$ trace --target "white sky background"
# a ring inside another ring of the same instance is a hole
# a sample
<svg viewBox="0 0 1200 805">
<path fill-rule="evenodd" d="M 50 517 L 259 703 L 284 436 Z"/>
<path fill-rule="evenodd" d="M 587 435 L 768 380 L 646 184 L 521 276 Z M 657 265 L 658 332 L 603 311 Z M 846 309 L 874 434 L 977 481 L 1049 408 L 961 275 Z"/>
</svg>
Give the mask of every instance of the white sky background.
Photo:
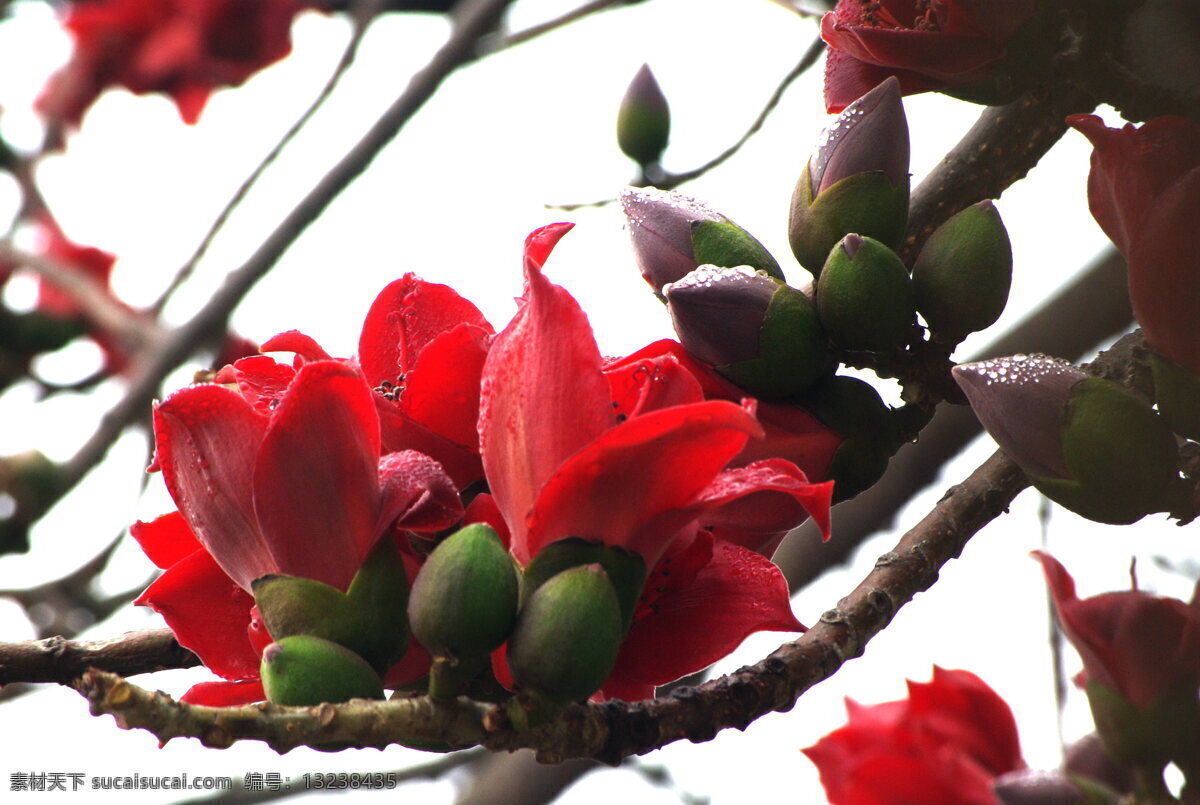
<svg viewBox="0 0 1200 805">
<path fill-rule="evenodd" d="M 816 26 L 764 0 L 658 0 L 594 17 L 458 72 L 371 167 L 294 246 L 233 315 L 236 329 L 256 341 L 293 327 L 309 333 L 336 355 L 352 354 L 363 315 L 379 288 L 407 270 L 456 287 L 501 327 L 515 309 L 523 236 L 555 219 L 578 222 L 546 269 L 585 306 L 606 354 L 626 353 L 671 331 L 668 318 L 636 272 L 618 206 L 561 213 L 542 205 L 612 197 L 635 170 L 615 146 L 614 119 L 626 83 L 648 61 L 672 104 L 673 136 L 665 167 L 682 171 L 706 161 L 737 139 L 813 38 Z M 645 759 L 667 765 L 681 788 L 720 805 L 781 798 L 800 803 L 824 801 L 813 767 L 798 751 L 844 722 L 843 695 L 872 703 L 900 697 L 905 677 L 927 681 L 933 664 L 976 671 L 1014 706 L 1030 766 L 1051 767 L 1058 762 L 1043 584 L 1037 566 L 1026 554 L 1042 540 L 1037 498 L 1031 491 L 974 541 L 866 652 L 792 709 L 703 745 L 675 744 Z M 93 107 L 65 153 L 44 162 L 38 180 L 70 238 L 118 254 L 114 286 L 133 305 L 150 303 L 202 237 L 219 208 L 323 85 L 350 36 L 345 19 L 308 14 L 296 21 L 294 55 L 236 90 L 217 93 L 196 128 L 183 127 L 169 99 L 110 91 Z M 433 757 L 398 748 L 324 754 L 302 749 L 282 757 L 253 742 L 218 753 L 186 739 L 160 750 L 149 733 L 119 731 L 109 717 L 92 719 L 77 693 L 50 687 L 0 707 L 0 789 L 13 771 L 80 771 L 89 775 L 280 772 L 392 769 Z M 442 41 L 448 26 L 433 16 L 392 14 L 375 23 L 341 89 L 242 207 L 167 312 L 170 323 L 183 322 L 393 99 Z M 1012 302 L 994 333 L 1019 319 L 1105 244 L 1083 200 L 1089 148 L 1073 133 L 998 204 L 1013 239 L 1016 265 Z M 787 248 L 786 221 L 791 189 L 827 117 L 822 110 L 819 67 L 797 83 L 749 147 L 721 168 L 684 188 L 750 230 L 770 248 L 794 281 L 804 277 Z M 87 559 L 130 522 L 171 508 L 158 479 L 138 495 L 146 444 L 127 435 L 100 469 L 35 529 L 31 554 L 0 559 L 0 589 L 56 578 Z M 1131 529 L 1105 528 L 1056 509 L 1048 524 L 1051 550 L 1077 575 L 1083 595 L 1126 587 L 1129 553 L 1172 552 L 1184 535 L 1157 518 Z M 36 122 L 28 110 L 46 75 L 67 55 L 66 41 L 42 3 L 31 3 L 0 28 L 0 96 L 5 134 L 18 146 L 36 143 Z M 86 398 L 64 397 L 33 407 L 33 390 L 19 386 L 0 396 L 0 455 L 38 447 L 57 459 L 68 457 L 121 392 L 111 383 Z M 980 108 L 930 95 L 905 100 L 912 131 L 914 186 L 973 122 Z M 811 623 L 856 583 L 896 536 L 887 534 L 864 546 L 853 568 L 829 574 L 793 601 L 800 620 Z M 679 801 L 625 771 L 588 776 L 564 796 L 563 803 Z M 994 448 L 982 439 L 935 488 L 903 513 L 900 524 L 911 527 L 953 479 L 968 472 Z M 103 582 L 112 592 L 135 585 L 152 570 L 131 540 Z M 151 612 L 132 607 L 84 635 L 97 639 L 162 623 Z M 138 678 L 138 683 L 178 694 L 208 673 L 194 669 Z M 511 18 L 516 29 L 562 12 L 565 2 L 523 0 Z M 756 661 L 778 645 L 782 635 L 758 635 L 717 670 Z M 1187 598 L 1189 585 L 1142 562 L 1143 587 Z M 450 803 L 455 789 L 446 783 L 405 788 L 407 803 Z M 13 606 L 0 601 L 0 640 L 33 636 Z M 94 354 L 80 346 L 46 366 L 69 377 Z M 1087 730 L 1086 703 L 1077 695 L 1068 712 L 1068 738 Z M 160 792 L 133 792 L 121 802 L 163 802 Z M 39 802 L 115 795 L 28 794 Z M 0 216 L 12 215 L 12 190 L 0 184 Z M 168 389 L 187 383 L 194 365 L 168 379 Z M 9 299 L 29 298 L 29 286 L 14 282 Z M 983 333 L 959 351 L 967 355 L 992 337 Z"/>
</svg>

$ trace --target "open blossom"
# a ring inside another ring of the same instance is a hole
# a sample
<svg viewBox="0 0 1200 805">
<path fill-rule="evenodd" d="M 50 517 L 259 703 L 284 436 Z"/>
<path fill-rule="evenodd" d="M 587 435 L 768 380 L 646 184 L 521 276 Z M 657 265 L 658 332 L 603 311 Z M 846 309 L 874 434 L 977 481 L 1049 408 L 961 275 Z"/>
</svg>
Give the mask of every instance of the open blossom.
<svg viewBox="0 0 1200 805">
<path fill-rule="evenodd" d="M 1127 259 L 1130 301 L 1147 340 L 1156 351 L 1192 373 L 1200 373 L 1200 257 L 1200 230 L 1194 225 L 1196 209 L 1200 209 L 1200 125 L 1179 117 L 1158 117 L 1139 127 L 1108 128 L 1094 115 L 1074 115 L 1067 120 L 1088 138 L 1094 147 L 1088 184 L 1089 205 L 1093 216 Z"/>
<path fill-rule="evenodd" d="M 654 687 L 712 663 L 736 647 L 748 634 L 762 629 L 795 630 L 802 628 L 791 612 L 786 585 L 777 567 L 757 551 L 716 535 L 718 525 L 736 534 L 737 523 L 721 523 L 740 503 L 755 502 L 739 519 L 771 535 L 799 524 L 810 510 L 826 528 L 831 483 L 813 484 L 793 462 L 776 458 L 730 466 L 751 440 L 763 438 L 764 430 L 753 414 L 754 404 L 704 399 L 699 383 L 677 363 L 670 379 L 627 365 L 631 372 L 608 374 L 586 318 L 573 297 L 547 280 L 540 270 L 554 245 L 571 226 L 559 223 L 535 232 L 526 243 L 526 292 L 519 312 L 495 341 L 484 366 L 479 427 L 483 463 L 492 494 L 510 532 L 512 553 L 523 565 L 556 540 L 577 536 L 641 555 L 650 572 L 632 626 L 601 695 L 629 699 L 651 696 Z"/>
<path fill-rule="evenodd" d="M 891 75 L 898 77 L 903 95 L 970 84 L 985 79 L 994 65 L 1005 55 L 1007 42 L 1034 11 L 1037 0 L 883 0 L 874 3 L 863 0 L 838 0 L 837 6 L 822 19 L 822 36 L 830 47 L 826 68 L 825 97 L 828 112 L 837 112 Z"/>
<path fill-rule="evenodd" d="M 997 805 L 991 784 L 996 777 L 1023 767 L 1015 721 L 1008 705 L 983 681 L 968 671 L 935 668 L 929 683 L 908 682 L 908 699 L 866 706 L 847 699 L 848 723 L 803 751 L 817 767 L 831 805 L 924 805 L 928 803 L 955 803 L 959 805 Z"/>
<path fill-rule="evenodd" d="M 105 89 L 119 85 L 137 94 L 164 92 L 173 98 L 185 123 L 196 123 L 212 91 L 220 87 L 240 85 L 259 70 L 285 57 L 291 51 L 290 28 L 295 15 L 312 5 L 302 0 L 76 0 L 70 3 L 63 23 L 75 43 L 69 63 L 51 79 L 38 102 L 39 108 L 48 118 L 77 124 L 88 108 Z"/>
<path fill-rule="evenodd" d="M 180 510 L 131 530 L 153 562 L 166 571 L 137 601 L 161 613 L 182 644 L 226 681 L 196 685 L 185 698 L 199 704 L 235 703 L 263 699 L 258 656 L 270 639 L 253 611 L 249 589 L 255 578 L 276 573 L 307 577 L 344 590 L 378 539 L 398 539 L 404 545 L 404 534 L 432 535 L 463 520 L 462 486 L 440 457 L 471 478 L 471 464 L 459 458 L 471 450 L 453 441 L 463 437 L 456 417 L 444 409 L 436 416 L 422 414 L 418 404 L 402 405 L 405 394 L 392 383 L 366 379 L 354 362 L 334 360 L 310 338 L 294 331 L 266 341 L 265 351 L 295 351 L 293 363 L 279 363 L 263 355 L 242 358 L 218 373 L 217 381 L 176 391 L 155 409 L 156 467 Z M 410 378 L 418 391 L 438 373 L 420 371 L 421 356 L 467 320 L 469 328 L 483 329 L 477 309 L 447 288 L 408 276 L 385 288 L 365 321 L 360 347 L 368 378 L 379 372 Z M 402 684 L 426 673 L 429 656 L 415 643 L 385 678 L 390 684 Z M 466 368 L 467 396 L 478 400 L 478 373 Z M 472 508 L 486 512 L 487 495 L 479 495 Z M 410 578 L 416 575 L 418 559 L 406 556 Z M 472 422 L 478 402 L 464 406 Z"/>
</svg>

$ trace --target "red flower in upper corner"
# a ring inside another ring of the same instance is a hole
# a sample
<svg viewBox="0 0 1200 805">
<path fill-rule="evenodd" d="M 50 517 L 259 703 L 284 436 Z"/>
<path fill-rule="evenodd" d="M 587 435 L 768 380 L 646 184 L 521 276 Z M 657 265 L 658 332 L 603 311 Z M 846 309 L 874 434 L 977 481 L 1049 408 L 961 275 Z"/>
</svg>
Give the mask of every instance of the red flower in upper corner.
<svg viewBox="0 0 1200 805">
<path fill-rule="evenodd" d="M 822 19 L 822 36 L 830 47 L 826 65 L 825 98 L 828 112 L 838 112 L 891 75 L 898 77 L 904 95 L 974 83 L 985 79 L 993 65 L 1005 55 L 1006 44 L 1021 25 L 1033 14 L 1037 0 L 838 0 L 837 6 Z"/>
<path fill-rule="evenodd" d="M 1194 373 L 1200 373 L 1200 261 L 1200 229 L 1195 226 L 1196 211 L 1200 208 L 1200 125 L 1179 117 L 1156 117 L 1139 128 L 1129 124 L 1120 129 L 1109 128 L 1095 115 L 1073 115 L 1067 121 L 1086 136 L 1094 146 L 1088 185 L 1089 206 L 1095 219 L 1127 259 L 1130 297 L 1134 313 L 1154 350 Z"/>
<path fill-rule="evenodd" d="M 908 682 L 908 699 L 866 706 L 847 699 L 848 723 L 803 751 L 817 767 L 831 805 L 927 805 L 931 803 L 955 803 L 959 805 L 997 805 L 991 782 L 998 776 L 1023 767 L 1015 721 L 1008 705 L 978 677 L 967 671 L 936 668 L 929 683 Z"/>
<path fill-rule="evenodd" d="M 1146 708 L 1162 695 L 1187 691 L 1194 693 L 1200 682 L 1200 587 L 1191 602 L 1155 596 L 1135 589 L 1080 599 L 1076 594 L 1074 581 L 1061 563 L 1045 553 L 1033 552 L 1041 563 L 1063 631 L 1081 655 L 1084 664 L 1083 681 L 1102 684 L 1139 708 Z"/>
<path fill-rule="evenodd" d="M 764 429 L 753 415 L 754 401 L 705 400 L 700 384 L 683 367 L 655 379 L 651 371 L 606 372 L 587 319 L 571 295 L 545 278 L 540 268 L 570 224 L 555 224 L 536 231 L 527 240 L 525 263 L 526 291 L 518 313 L 495 341 L 484 365 L 479 430 L 483 464 L 492 494 L 511 533 L 511 552 L 523 565 L 551 542 L 570 537 L 589 539 L 639 553 L 650 572 L 631 630 L 622 646 L 615 670 L 600 691 L 603 696 L 638 700 L 652 695 L 654 687 L 713 663 L 757 630 L 802 630 L 791 612 L 786 583 L 775 564 L 753 550 L 726 537 L 746 523 L 755 534 L 782 532 L 804 520 L 809 509 L 827 531 L 831 483 L 812 484 L 794 463 L 776 458 L 729 466 Z"/>
<path fill-rule="evenodd" d="M 201 703 L 261 700 L 257 656 L 269 639 L 252 615 L 251 581 L 266 574 L 280 573 L 314 579 L 344 590 L 376 542 L 401 528 L 431 533 L 455 524 L 464 516 L 457 488 L 435 460 L 412 450 L 381 455 L 380 425 L 373 393 L 358 371 L 341 361 L 316 360 L 295 369 L 276 363 L 274 389 L 262 382 L 267 372 L 253 357 L 255 373 L 243 377 L 240 391 L 221 384 L 203 384 L 178 391 L 155 408 L 156 466 L 180 511 L 135 527 L 132 531 L 152 560 L 167 571 L 137 600 L 161 613 L 182 644 L 195 652 L 210 669 L 236 684 L 199 685 L 188 696 Z M 418 649 L 400 662 L 409 678 L 420 675 Z"/>
<path fill-rule="evenodd" d="M 68 64 L 50 80 L 38 102 L 39 110 L 50 119 L 77 124 L 86 110 L 107 87 L 122 86 L 137 94 L 164 92 L 173 98 L 185 123 L 196 123 L 212 91 L 223 86 L 239 86 L 257 71 L 287 56 L 291 49 L 290 30 L 293 19 L 301 11 L 314 5 L 303 0 L 75 0 L 70 5 L 63 23 L 74 39 L 74 52 Z"/>
</svg>

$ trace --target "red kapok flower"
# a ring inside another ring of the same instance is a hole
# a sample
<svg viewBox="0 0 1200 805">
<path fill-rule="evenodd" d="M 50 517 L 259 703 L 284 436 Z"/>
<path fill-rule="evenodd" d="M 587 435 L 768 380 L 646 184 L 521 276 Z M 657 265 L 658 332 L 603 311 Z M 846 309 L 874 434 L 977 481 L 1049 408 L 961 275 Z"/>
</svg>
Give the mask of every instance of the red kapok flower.
<svg viewBox="0 0 1200 805">
<path fill-rule="evenodd" d="M 1136 590 L 1107 593 L 1084 599 L 1077 598 L 1074 581 L 1062 564 L 1041 551 L 1033 553 L 1041 563 L 1060 623 L 1066 636 L 1079 652 L 1084 662 L 1084 681 L 1102 684 L 1139 708 L 1145 708 L 1162 694 L 1189 690 L 1194 692 L 1200 683 L 1200 593 L 1187 603 L 1176 599 L 1159 597 Z"/>
<path fill-rule="evenodd" d="M 460 521 L 463 511 L 457 488 L 434 459 L 411 450 L 381 456 L 380 427 L 372 392 L 356 369 L 342 362 L 321 359 L 295 369 L 277 364 L 278 392 L 267 398 L 262 384 L 243 384 L 244 394 L 219 384 L 203 384 L 178 391 L 155 408 L 156 460 L 180 513 L 137 526 L 133 532 L 154 562 L 167 570 L 138 600 L 162 613 L 182 644 L 191 649 L 216 673 L 236 682 L 257 679 L 257 655 L 268 640 L 252 617 L 249 590 L 254 578 L 276 573 L 312 578 L 344 591 L 376 542 L 394 527 L 436 531 Z M 248 376 L 259 381 L 268 374 L 257 364 Z M 211 695 L 229 696 L 223 687 Z M 242 692 L 254 695 L 252 684 Z"/>
<path fill-rule="evenodd" d="M 1200 208 L 1200 125 L 1179 117 L 1159 117 L 1136 129 L 1131 123 L 1119 129 L 1108 128 L 1095 115 L 1074 115 L 1067 120 L 1094 144 L 1088 187 L 1089 206 L 1095 219 L 1127 258 L 1130 297 L 1134 314 L 1155 351 L 1194 373 L 1200 373 L 1200 257 L 1200 229 L 1195 226 L 1196 211 Z"/>
<path fill-rule="evenodd" d="M 754 403 L 697 399 L 698 382 L 680 373 L 678 395 L 665 389 L 659 403 L 623 411 L 637 395 L 615 394 L 586 317 L 572 296 L 543 277 L 541 265 L 570 225 L 557 223 L 537 231 L 526 240 L 526 292 L 519 312 L 497 337 L 484 365 L 479 433 L 484 468 L 492 494 L 510 530 L 512 552 L 523 565 L 549 543 L 575 536 L 638 553 L 650 571 L 638 615 L 602 695 L 644 699 L 655 687 L 723 657 L 749 634 L 762 629 L 796 630 L 802 628 L 791 613 L 786 586 L 778 569 L 760 554 L 704 531 L 703 523 L 737 502 L 757 493 L 781 493 L 800 505 L 787 507 L 787 522 L 775 521 L 769 528 L 786 530 L 804 519 L 806 507 L 826 526 L 831 484 L 814 484 L 792 463 L 779 458 L 728 468 L 752 437 L 761 438 L 764 431 L 753 415 Z"/>
<path fill-rule="evenodd" d="M 185 123 L 195 123 L 214 88 L 240 85 L 259 70 L 285 57 L 291 51 L 290 28 L 295 15 L 312 4 L 299 0 L 77 0 L 69 5 L 64 24 L 75 42 L 71 61 L 48 83 L 37 105 L 49 118 L 77 124 L 88 107 L 107 87 L 120 85 L 137 94 L 164 92 L 173 98 Z"/>
<path fill-rule="evenodd" d="M 865 707 L 847 699 L 848 723 L 803 751 L 817 767 L 831 805 L 924 805 L 928 803 L 955 803 L 959 805 L 997 805 L 991 783 L 997 776 L 1023 767 L 1015 721 L 1007 704 L 977 676 L 966 671 L 935 668 L 930 683 L 908 682 L 909 698 Z"/>
<path fill-rule="evenodd" d="M 1005 45 L 1017 30 L 1032 14 L 1037 3 L 1033 0 L 838 0 L 837 6 L 822 19 L 822 36 L 830 47 L 826 65 L 825 98 L 828 112 L 838 112 L 891 75 L 898 77 L 904 95 L 974 83 L 987 77 L 992 66 L 1005 55 Z"/>
</svg>

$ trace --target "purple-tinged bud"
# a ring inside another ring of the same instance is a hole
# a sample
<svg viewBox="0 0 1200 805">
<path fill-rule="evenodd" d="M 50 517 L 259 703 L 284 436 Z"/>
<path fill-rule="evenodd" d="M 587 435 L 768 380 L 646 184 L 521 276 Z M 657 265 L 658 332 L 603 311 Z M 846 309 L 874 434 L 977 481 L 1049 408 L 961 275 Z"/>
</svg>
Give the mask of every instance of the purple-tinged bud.
<svg viewBox="0 0 1200 805">
<path fill-rule="evenodd" d="M 1117 802 L 1117 796 L 1099 786 L 1078 782 L 1060 771 L 1050 771 L 1021 769 L 1000 775 L 993 782 L 993 790 L 1001 805 L 1103 805 Z"/>
<path fill-rule="evenodd" d="M 643 65 L 632 80 L 621 103 L 617 120 L 617 136 L 620 150 L 644 168 L 658 163 L 668 143 L 670 130 L 670 114 L 667 100 L 648 65 Z"/>
<path fill-rule="evenodd" d="M 955 367 L 954 375 L 984 427 L 1048 498 L 1091 520 L 1115 524 L 1132 523 L 1147 514 L 1169 508 L 1173 496 L 1178 493 L 1175 440 L 1164 420 L 1142 399 L 1116 383 L 1087 375 L 1066 362 L 1044 356 L 1016 356 Z"/>
<path fill-rule="evenodd" d="M 678 281 L 705 261 L 698 260 L 694 244 L 694 233 L 699 232 L 704 251 L 713 251 L 712 259 L 734 253 L 742 255 L 735 265 L 749 264 L 782 280 L 778 265 L 758 242 L 725 217 L 692 198 L 673 191 L 662 191 L 652 188 L 628 188 L 621 194 L 621 202 L 628 221 L 635 258 L 642 275 L 659 295 L 666 284 Z M 756 257 L 755 253 L 767 256 L 769 264 Z M 704 226 L 708 222 L 721 225 L 716 227 Z M 730 227 L 740 233 L 735 237 L 730 231 Z"/>
<path fill-rule="evenodd" d="M 826 347 L 827 341 L 812 301 L 801 292 L 747 266 L 728 268 L 706 265 L 696 269 L 681 280 L 667 285 L 664 290 L 679 339 L 690 353 L 751 393 L 764 398 L 782 398 L 801 392 L 834 369 Z"/>
<path fill-rule="evenodd" d="M 809 185 L 814 198 L 842 179 L 861 173 L 882 172 L 894 186 L 908 186 L 910 149 L 907 123 L 901 99 L 899 80 L 889 77 L 843 110 L 831 126 L 823 133 L 816 152 L 809 161 Z"/>
<path fill-rule="evenodd" d="M 1114 761 L 1105 747 L 1102 737 L 1098 733 L 1092 732 L 1067 747 L 1064 753 L 1063 770 L 1073 777 L 1080 777 L 1100 782 L 1119 794 L 1130 793 L 1134 790 L 1135 780 L 1133 770 Z"/>
<path fill-rule="evenodd" d="M 805 165 L 792 197 L 789 224 L 789 242 L 799 263 L 815 275 L 819 274 L 832 247 L 851 231 L 874 238 L 891 247 L 899 246 L 907 221 L 909 194 L 909 143 L 907 125 L 896 79 L 889 78 L 845 109 L 824 134 L 816 152 Z"/>
</svg>

